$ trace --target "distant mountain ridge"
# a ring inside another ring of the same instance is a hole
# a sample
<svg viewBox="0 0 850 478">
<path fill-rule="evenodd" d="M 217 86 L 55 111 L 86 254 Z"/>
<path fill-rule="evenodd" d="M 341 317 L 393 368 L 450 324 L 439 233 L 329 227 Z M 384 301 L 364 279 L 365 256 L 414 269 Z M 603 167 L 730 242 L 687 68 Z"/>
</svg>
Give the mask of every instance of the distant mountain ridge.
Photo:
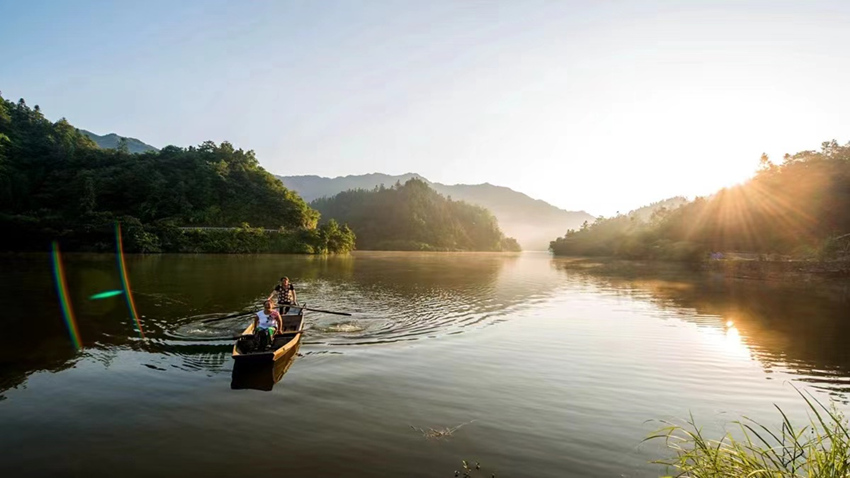
<svg viewBox="0 0 850 478">
<path fill-rule="evenodd" d="M 488 183 L 473 185 L 447 185 L 431 182 L 417 173 L 408 173 L 400 175 L 390 175 L 379 173 L 353 175 L 330 178 L 312 175 L 292 176 L 278 176 L 285 187 L 298 193 L 304 200 L 309 202 L 322 197 L 331 197 L 341 192 L 353 189 L 372 189 L 381 185 L 389 187 L 398 182 L 402 184 L 412 178 L 421 179 L 442 195 L 484 207 L 492 212 L 506 235 L 516 238 L 524 250 L 547 250 L 550 241 L 557 237 L 563 236 L 568 229 L 578 229 L 584 221 L 593 222 L 595 217 L 583 211 L 569 211 L 558 208 L 544 201 L 531 198 L 525 194 L 506 187 L 492 185 Z"/>
<path fill-rule="evenodd" d="M 120 141 L 122 138 L 126 140 L 127 146 L 130 153 L 142 153 L 150 151 L 158 151 L 158 149 L 135 138 L 123 137 L 114 133 L 110 133 L 105 135 L 98 135 L 86 130 L 80 129 L 79 131 L 93 140 L 100 148 L 107 149 L 117 149 Z"/>
</svg>

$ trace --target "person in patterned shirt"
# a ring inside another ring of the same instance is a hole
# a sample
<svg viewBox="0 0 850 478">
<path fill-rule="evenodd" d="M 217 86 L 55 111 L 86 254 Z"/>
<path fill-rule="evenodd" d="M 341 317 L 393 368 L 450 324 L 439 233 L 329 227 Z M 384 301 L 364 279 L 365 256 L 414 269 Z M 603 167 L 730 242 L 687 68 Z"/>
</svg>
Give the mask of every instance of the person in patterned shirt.
<svg viewBox="0 0 850 478">
<path fill-rule="evenodd" d="M 281 314 L 286 314 L 289 310 L 289 306 L 297 304 L 297 298 L 295 289 L 288 277 L 283 276 L 280 280 L 280 284 L 276 285 L 267 300 L 272 300 L 276 293 L 278 297 L 277 302 Z"/>
</svg>

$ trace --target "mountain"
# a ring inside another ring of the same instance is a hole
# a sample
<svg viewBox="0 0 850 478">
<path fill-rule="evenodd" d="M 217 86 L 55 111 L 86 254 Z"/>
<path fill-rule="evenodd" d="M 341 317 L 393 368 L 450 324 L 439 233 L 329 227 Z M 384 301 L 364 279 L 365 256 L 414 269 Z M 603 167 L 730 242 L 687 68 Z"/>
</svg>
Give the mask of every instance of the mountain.
<svg viewBox="0 0 850 478">
<path fill-rule="evenodd" d="M 417 174 L 411 173 L 395 176 L 379 173 L 371 173 L 371 174 L 343 176 L 330 178 L 313 175 L 291 176 L 277 176 L 287 188 L 296 192 L 308 203 L 323 197 L 331 197 L 341 192 L 349 190 L 364 189 L 370 190 L 383 184 L 388 188 L 398 182 L 402 185 L 412 178 L 421 179 L 430 185 L 431 183 Z"/>
<path fill-rule="evenodd" d="M 378 173 L 351 176 L 329 178 L 312 175 L 304 176 L 277 176 L 287 188 L 296 192 L 307 202 L 323 197 L 331 197 L 343 191 L 355 189 L 372 189 L 383 184 L 388 187 L 398 182 L 402 184 L 413 178 L 421 179 L 442 195 L 486 208 L 496 217 L 502 230 L 508 236 L 516 238 L 524 250 L 547 250 L 552 238 L 562 236 L 569 229 L 578 229 L 584 221 L 593 222 L 596 218 L 583 211 L 566 211 L 541 200 L 535 200 L 527 195 L 502 186 L 495 186 L 487 183 L 476 185 L 447 185 L 431 182 L 417 174 L 411 173 L 395 176 Z"/>
<path fill-rule="evenodd" d="M 122 137 L 114 133 L 110 133 L 102 136 L 98 135 L 86 130 L 81 129 L 80 132 L 92 139 L 100 148 L 107 149 L 117 149 L 121 139 L 125 139 L 130 153 L 142 153 L 150 151 L 158 151 L 158 149 L 143 142 L 135 138 L 128 138 Z"/>
</svg>

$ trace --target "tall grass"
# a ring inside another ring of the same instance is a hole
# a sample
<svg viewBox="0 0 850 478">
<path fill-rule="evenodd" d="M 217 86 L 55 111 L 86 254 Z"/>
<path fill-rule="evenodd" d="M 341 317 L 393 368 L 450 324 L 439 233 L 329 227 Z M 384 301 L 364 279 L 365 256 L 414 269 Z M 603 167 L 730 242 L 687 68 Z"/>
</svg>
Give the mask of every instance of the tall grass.
<svg viewBox="0 0 850 478">
<path fill-rule="evenodd" d="M 740 429 L 742 438 L 736 438 L 728 433 L 718 440 L 713 440 L 706 437 L 691 415 L 684 426 L 668 423 L 645 440 L 663 439 L 675 453 L 674 458 L 654 461 L 676 471 L 672 476 L 700 478 L 732 477 L 783 478 L 799 477 L 812 478 L 850 478 L 850 427 L 844 415 L 833 406 L 827 407 L 810 394 L 804 394 L 798 390 L 808 407 L 809 423 L 799 428 L 795 427 L 781 408 L 775 405 L 782 418 L 782 426 L 771 428 L 748 418 L 733 423 Z"/>
</svg>

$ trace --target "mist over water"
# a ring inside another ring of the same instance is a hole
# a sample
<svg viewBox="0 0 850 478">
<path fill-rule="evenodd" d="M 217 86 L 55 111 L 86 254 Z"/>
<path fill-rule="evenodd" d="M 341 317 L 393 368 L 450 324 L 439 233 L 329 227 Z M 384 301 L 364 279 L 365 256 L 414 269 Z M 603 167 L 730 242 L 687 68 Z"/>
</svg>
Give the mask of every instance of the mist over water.
<svg viewBox="0 0 850 478">
<path fill-rule="evenodd" d="M 240 459 L 272 438 L 286 458 L 254 457 L 250 473 L 287 473 L 297 476 L 451 476 L 462 460 L 480 461 L 488 476 L 659 476 L 664 470 L 647 463 L 667 452 L 641 440 L 658 425 L 646 420 L 686 417 L 690 411 L 711 429 L 745 415 L 775 423 L 774 402 L 798 418 L 806 416 L 792 384 L 845 407 L 850 387 L 850 356 L 845 343 L 850 334 L 850 290 L 847 283 L 777 283 L 737 280 L 676 267 L 610 263 L 599 265 L 551 257 L 547 254 L 357 253 L 346 257 L 165 255 L 128 257 L 127 268 L 146 339 L 137 334 L 122 296 L 90 301 L 95 293 L 121 288 L 114 257 L 106 255 L 66 255 L 67 281 L 84 348 L 75 353 L 60 313 L 47 255 L 0 256 L 5 287 L 0 300 L 6 318 L 0 327 L 0 423 L 13 433 L 0 433 L 0 473 L 111 475 L 130 456 L 135 467 L 121 471 L 132 476 L 181 475 L 188 465 L 197 474 L 240 473 L 249 466 Z M 308 312 L 301 354 L 272 392 L 230 390 L 232 336 L 243 331 L 247 317 L 204 324 L 203 319 L 259 309 L 281 274 L 293 279 L 300 301 L 317 308 L 353 313 L 352 318 Z M 465 425 L 448 438 L 430 440 L 415 430 Z"/>
</svg>

